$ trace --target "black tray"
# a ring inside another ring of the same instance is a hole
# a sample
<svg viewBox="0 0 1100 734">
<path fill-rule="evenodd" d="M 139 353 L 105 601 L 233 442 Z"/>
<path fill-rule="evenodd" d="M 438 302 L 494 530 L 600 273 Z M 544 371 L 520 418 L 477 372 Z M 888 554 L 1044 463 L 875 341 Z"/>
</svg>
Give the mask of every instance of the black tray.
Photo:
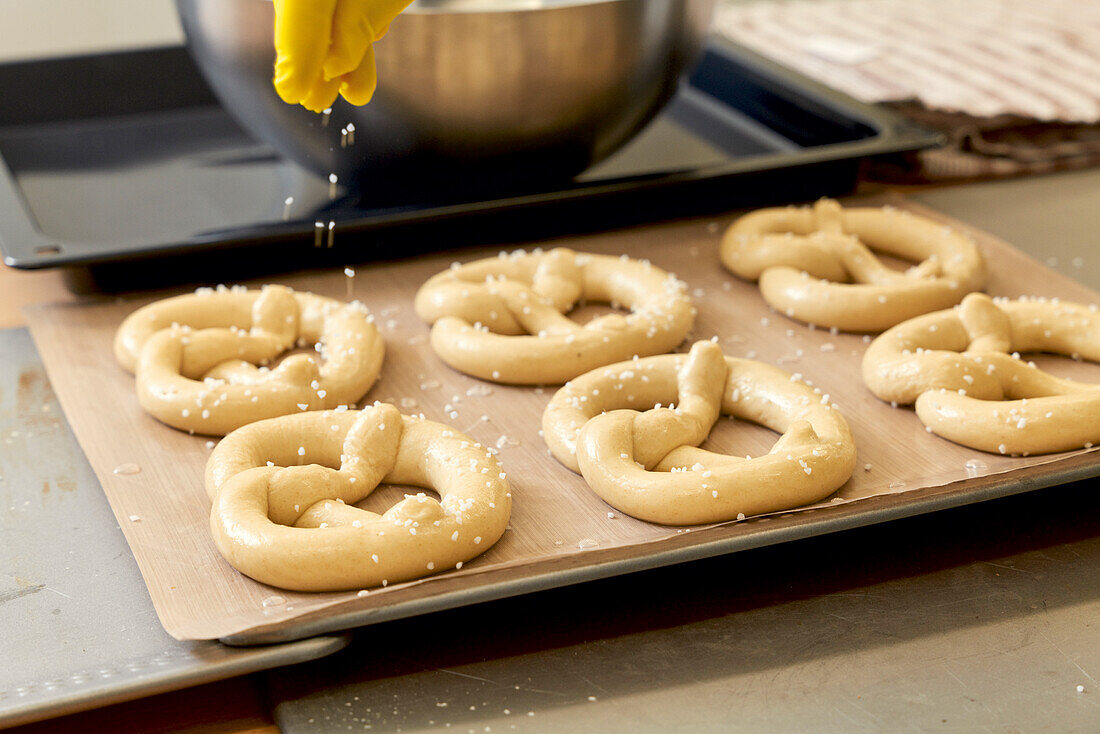
<svg viewBox="0 0 1100 734">
<path fill-rule="evenodd" d="M 854 188 L 862 161 L 935 145 L 939 136 L 886 110 L 862 104 L 730 43 L 715 41 L 664 111 L 621 151 L 572 180 L 525 191 L 481 192 L 475 200 L 462 199 L 460 191 L 397 193 L 391 204 L 371 206 L 341 192 L 332 200 L 328 184 L 249 137 L 216 102 L 182 47 L 0 65 L 0 98 L 20 102 L 0 108 L 0 245 L 6 265 L 19 268 L 96 265 L 171 257 L 177 264 L 202 251 L 205 267 L 264 245 L 265 262 L 298 268 L 316 259 L 362 260 L 467 244 L 527 239 L 767 203 L 842 194 Z M 316 223 L 335 222 L 334 248 L 315 248 Z"/>
</svg>

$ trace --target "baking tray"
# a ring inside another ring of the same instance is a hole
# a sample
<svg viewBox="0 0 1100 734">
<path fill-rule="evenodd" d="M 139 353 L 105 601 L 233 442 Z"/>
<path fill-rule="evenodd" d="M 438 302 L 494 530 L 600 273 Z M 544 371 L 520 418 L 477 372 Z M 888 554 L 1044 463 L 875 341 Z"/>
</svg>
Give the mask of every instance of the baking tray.
<svg viewBox="0 0 1100 734">
<path fill-rule="evenodd" d="M 571 181 L 542 183 L 523 190 L 478 187 L 476 198 L 462 198 L 473 187 L 446 182 L 446 190 L 392 189 L 385 204 L 341 190 L 332 198 L 328 182 L 281 158 L 274 150 L 249 138 L 216 102 L 182 47 L 0 65 L 0 97 L 20 102 L 0 108 L 0 249 L 8 266 L 23 268 L 104 264 L 214 251 L 224 260 L 263 246 L 267 263 L 290 251 L 298 264 L 329 254 L 314 247 L 315 222 L 333 222 L 338 258 L 378 258 L 425 249 L 541 237 L 775 201 L 841 194 L 853 189 L 863 160 L 935 145 L 938 135 L 886 110 L 862 104 L 729 42 L 715 40 L 664 111 L 623 149 Z"/>
<path fill-rule="evenodd" d="M 0 496 L 0 556 L 5 560 L 0 577 L 0 637 L 3 641 L 0 670 L 0 728 L 65 714 L 332 654 L 348 643 L 345 636 L 324 636 L 272 647 L 233 648 L 214 642 L 179 642 L 168 636 L 158 622 L 142 579 L 98 482 L 64 419 L 27 330 L 0 330 Z"/>
<path fill-rule="evenodd" d="M 346 628 L 825 533 L 994 498 L 1100 475 L 1100 450 L 1031 457 L 996 456 L 966 449 L 927 433 L 911 410 L 894 409 L 872 397 L 859 380 L 859 360 L 866 345 L 860 336 L 810 329 L 767 309 L 756 288 L 729 275 L 718 263 L 717 244 L 728 218 L 684 221 L 540 243 L 589 251 L 645 257 L 685 279 L 700 311 L 694 338 L 717 336 L 727 354 L 759 359 L 801 374 L 831 394 L 852 426 L 859 451 L 858 471 L 835 495 L 812 508 L 712 526 L 681 528 L 656 526 L 625 517 L 600 501 L 579 478 L 550 459 L 536 429 L 551 389 L 489 385 L 446 368 L 427 346 L 427 327 L 412 313 L 412 293 L 430 274 L 446 268 L 453 256 L 438 255 L 360 267 L 353 280 L 336 268 L 280 277 L 287 285 L 340 298 L 357 297 L 374 311 L 388 347 L 381 380 L 365 399 L 386 401 L 450 425 L 499 451 L 513 489 L 514 511 L 510 529 L 499 543 L 461 569 L 359 595 L 354 592 L 324 594 L 278 592 L 240 576 L 223 562 L 210 541 L 202 471 L 213 442 L 169 429 L 143 414 L 134 397 L 132 378 L 115 364 L 110 347 L 113 333 L 124 316 L 150 297 L 35 308 L 26 312 L 34 337 L 71 424 L 104 488 L 145 577 L 155 607 L 169 633 L 182 638 L 218 637 L 235 645 L 277 641 Z M 1030 294 L 1096 303 L 1096 294 L 1036 262 L 997 239 L 940 216 L 942 223 L 973 234 L 990 263 L 989 293 L 1006 296 Z M 759 455 L 775 442 L 772 432 L 738 422 L 720 422 L 706 445 L 715 450 Z M 1100 382 L 1098 365 L 1054 359 L 1062 376 Z M 367 500 L 376 512 L 398 490 L 390 487 Z M 138 475 L 117 475 L 112 469 L 129 462 L 144 468 Z M 482 248 L 455 254 L 461 261 L 496 253 Z M 275 593 L 284 604 L 264 607 L 263 601 Z"/>
</svg>

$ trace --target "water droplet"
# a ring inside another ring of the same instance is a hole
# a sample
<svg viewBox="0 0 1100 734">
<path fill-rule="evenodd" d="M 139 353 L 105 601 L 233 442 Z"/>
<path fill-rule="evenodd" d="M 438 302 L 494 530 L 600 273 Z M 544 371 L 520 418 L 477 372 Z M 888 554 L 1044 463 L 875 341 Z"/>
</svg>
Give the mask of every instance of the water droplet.
<svg viewBox="0 0 1100 734">
<path fill-rule="evenodd" d="M 893 491 L 904 489 L 906 486 L 906 482 L 899 480 L 895 480 L 888 485 L 888 488 Z"/>
<path fill-rule="evenodd" d="M 134 463 L 124 463 L 117 466 L 113 469 L 113 473 L 117 475 L 133 475 L 141 472 L 142 470 L 140 466 Z"/>
<path fill-rule="evenodd" d="M 581 549 L 595 548 L 599 546 L 599 542 L 590 538 L 584 538 L 578 542 L 577 547 Z"/>
<path fill-rule="evenodd" d="M 285 604 L 287 600 L 285 597 L 274 595 L 263 599 L 261 603 L 263 607 L 270 607 L 279 606 Z"/>
<path fill-rule="evenodd" d="M 988 465 L 983 461 L 975 459 L 971 459 L 966 462 L 965 465 L 968 477 L 975 477 L 988 469 Z"/>
</svg>

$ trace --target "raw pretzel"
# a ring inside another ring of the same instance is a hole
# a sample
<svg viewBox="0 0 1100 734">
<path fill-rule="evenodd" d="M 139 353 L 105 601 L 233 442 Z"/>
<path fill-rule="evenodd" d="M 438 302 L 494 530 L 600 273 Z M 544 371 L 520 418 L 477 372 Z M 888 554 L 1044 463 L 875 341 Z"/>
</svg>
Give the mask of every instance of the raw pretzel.
<svg viewBox="0 0 1100 734">
<path fill-rule="evenodd" d="M 114 346 L 117 361 L 136 375 L 137 394 L 142 407 L 159 420 L 178 429 L 206 435 L 220 435 L 257 420 L 309 410 L 326 409 L 352 404 L 364 396 L 376 380 L 383 360 L 384 344 L 366 308 L 270 284 L 259 291 L 242 288 L 205 290 L 152 303 L 129 315 L 116 334 Z M 290 349 L 306 344 L 317 346 L 318 355 L 292 354 L 270 369 L 265 366 Z"/>
<path fill-rule="evenodd" d="M 593 490 L 612 506 L 639 519 L 665 524 L 693 524 L 722 521 L 800 506 L 826 497 L 846 482 L 855 467 L 856 451 L 847 423 L 824 395 L 782 370 L 754 361 L 725 357 L 717 345 L 708 341 L 694 344 L 689 354 L 665 355 L 624 362 L 595 370 L 566 384 L 552 399 L 543 416 L 543 433 L 552 453 L 561 463 L 582 474 Z M 696 448 L 705 439 L 720 413 L 758 423 L 783 434 L 767 455 L 749 459 L 719 454 Z M 637 412 L 642 406 L 670 405 Z"/>
<path fill-rule="evenodd" d="M 235 569 L 259 581 L 281 588 L 308 591 L 355 589 L 412 579 L 457 566 L 484 552 L 504 534 L 510 515 L 511 497 L 505 475 L 495 458 L 481 445 L 439 423 L 401 415 L 392 404 L 376 404 L 361 411 L 325 411 L 279 417 L 247 425 L 224 438 L 211 454 L 206 471 L 206 488 L 212 499 L 211 526 L 217 548 Z M 441 502 L 423 493 L 408 495 L 381 515 L 354 507 L 382 482 L 436 489 Z"/>
<path fill-rule="evenodd" d="M 454 266 L 428 280 L 416 294 L 416 311 L 421 318 L 432 323 L 431 344 L 442 360 L 455 369 L 483 379 L 512 384 L 557 384 L 599 366 L 638 355 L 662 354 L 676 347 L 685 337 L 694 323 L 695 310 L 680 280 L 645 261 L 604 255 L 579 253 L 559 247 L 548 252 L 518 253 Z M 629 315 L 613 314 L 598 317 L 582 326 L 563 315 L 580 301 L 613 303 L 631 310 Z"/>
<path fill-rule="evenodd" d="M 880 335 L 867 349 L 862 364 L 863 377 L 870 390 L 882 400 L 904 405 L 915 403 L 917 415 L 930 431 L 959 444 L 989 452 L 1018 455 L 1063 451 L 1100 444 L 1100 386 L 1057 378 L 1020 359 L 1020 353 L 1043 351 L 1100 361 L 1100 315 L 1096 307 L 1045 299 L 991 299 L 983 294 L 970 294 L 958 307 L 914 318 Z"/>
<path fill-rule="evenodd" d="M 762 296 L 769 305 L 788 316 L 812 324 L 859 332 L 878 332 L 914 316 L 955 305 L 967 293 L 981 289 L 986 279 L 984 260 L 970 237 L 933 221 L 892 207 L 879 208 L 865 207 L 843 209 L 835 200 L 822 199 L 813 206 L 763 209 L 741 217 L 724 233 L 720 253 L 723 264 L 740 277 L 758 281 Z M 870 250 L 877 250 L 920 264 L 903 273 L 885 267 Z"/>
</svg>

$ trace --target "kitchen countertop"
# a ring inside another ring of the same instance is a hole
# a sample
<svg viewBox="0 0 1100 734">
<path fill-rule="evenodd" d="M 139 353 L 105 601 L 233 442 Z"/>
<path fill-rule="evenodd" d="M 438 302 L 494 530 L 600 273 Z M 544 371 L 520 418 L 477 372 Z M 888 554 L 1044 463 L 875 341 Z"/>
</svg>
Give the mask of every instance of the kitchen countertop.
<svg viewBox="0 0 1100 734">
<path fill-rule="evenodd" d="M 449 727 L 457 731 L 712 731 L 1093 730 L 1100 719 L 1100 494 L 1096 479 L 919 518 L 363 629 L 349 649 L 325 661 L 216 683 L 37 724 L 16 731 L 107 731 L 271 732 L 316 730 L 416 731 Z M 1100 170 L 906 191 L 906 195 L 970 224 L 986 229 L 1094 289 L 1100 289 Z M 0 0 L 0 46 L 9 58 L 171 41 L 177 37 L 167 2 L 115 3 L 130 12 L 124 28 L 96 29 L 75 15 L 84 3 L 55 0 L 33 11 L 17 0 Z M 22 272 L 0 267 L 0 328 L 20 326 L 22 305 L 75 299 L 59 271 Z M 12 17 L 36 12 L 32 28 L 62 28 L 9 39 Z"/>
</svg>

